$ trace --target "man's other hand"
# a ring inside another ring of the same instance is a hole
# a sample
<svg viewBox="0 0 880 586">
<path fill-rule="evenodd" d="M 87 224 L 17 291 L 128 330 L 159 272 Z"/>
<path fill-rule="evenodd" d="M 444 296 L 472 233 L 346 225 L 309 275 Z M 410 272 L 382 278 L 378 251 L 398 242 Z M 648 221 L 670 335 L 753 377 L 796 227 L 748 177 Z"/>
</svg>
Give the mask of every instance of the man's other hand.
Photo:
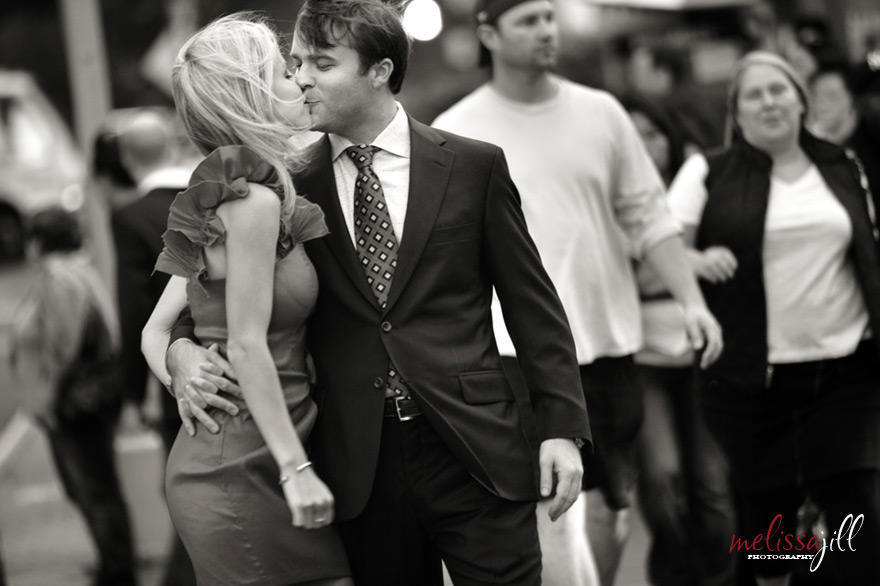
<svg viewBox="0 0 880 586">
<path fill-rule="evenodd" d="M 583 466 L 580 452 L 573 439 L 562 438 L 546 439 L 541 443 L 539 456 L 540 470 L 540 488 L 541 496 L 545 498 L 550 496 L 553 490 L 555 476 L 555 495 L 548 512 L 550 519 L 554 522 L 573 505 L 581 490 L 581 483 L 583 472 Z"/>
</svg>

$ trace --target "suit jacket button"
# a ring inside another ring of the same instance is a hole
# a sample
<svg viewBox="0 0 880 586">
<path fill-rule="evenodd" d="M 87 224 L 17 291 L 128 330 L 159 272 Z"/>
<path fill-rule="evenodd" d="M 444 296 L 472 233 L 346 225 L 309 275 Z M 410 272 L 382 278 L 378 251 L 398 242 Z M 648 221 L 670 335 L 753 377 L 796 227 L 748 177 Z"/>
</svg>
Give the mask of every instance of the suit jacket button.
<svg viewBox="0 0 880 586">
<path fill-rule="evenodd" d="M 385 384 L 384 379 L 381 377 L 376 377 L 373 382 L 373 387 L 376 389 L 380 389 L 384 388 Z"/>
<path fill-rule="evenodd" d="M 381 328 L 383 332 L 387 333 L 391 331 L 392 329 L 392 325 L 391 323 L 387 321 L 383 321 L 381 324 Z"/>
</svg>

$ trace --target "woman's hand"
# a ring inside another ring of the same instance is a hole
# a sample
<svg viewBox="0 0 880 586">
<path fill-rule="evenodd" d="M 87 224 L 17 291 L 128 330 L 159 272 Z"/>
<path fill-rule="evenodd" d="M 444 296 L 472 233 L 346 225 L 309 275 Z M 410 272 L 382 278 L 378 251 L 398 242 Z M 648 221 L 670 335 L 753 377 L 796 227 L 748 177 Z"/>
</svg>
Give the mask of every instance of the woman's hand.
<svg viewBox="0 0 880 586">
<path fill-rule="evenodd" d="M 706 249 L 696 256 L 694 269 L 697 276 L 706 280 L 714 284 L 722 283 L 732 278 L 736 271 L 738 266 L 737 260 L 733 253 L 727 248 L 723 246 L 714 246 Z"/>
<path fill-rule="evenodd" d="M 334 498 L 330 491 L 310 467 L 297 472 L 292 466 L 289 471 L 282 469 L 282 486 L 287 503 L 292 514 L 294 526 L 309 529 L 313 529 L 329 525 L 334 519 Z"/>
</svg>

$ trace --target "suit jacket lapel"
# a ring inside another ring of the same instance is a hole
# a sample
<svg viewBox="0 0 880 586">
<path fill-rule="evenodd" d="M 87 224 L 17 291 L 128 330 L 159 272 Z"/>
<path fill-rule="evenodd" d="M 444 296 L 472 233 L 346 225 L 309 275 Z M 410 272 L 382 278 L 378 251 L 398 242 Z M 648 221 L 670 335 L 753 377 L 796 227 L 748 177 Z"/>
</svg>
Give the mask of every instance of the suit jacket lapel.
<svg viewBox="0 0 880 586">
<path fill-rule="evenodd" d="M 379 308 L 376 298 L 369 286 L 362 268 L 358 260 L 355 248 L 346 225 L 339 200 L 332 164 L 330 142 L 326 135 L 310 147 L 307 157 L 307 168 L 297 182 L 298 189 L 304 196 L 320 205 L 324 212 L 326 221 L 330 232 L 323 240 L 337 260 L 339 264 L 352 281 L 358 291 L 375 307 Z"/>
<path fill-rule="evenodd" d="M 446 141 L 437 131 L 409 117 L 411 146 L 409 192 L 403 237 L 400 245 L 397 268 L 395 272 L 389 295 L 386 311 L 390 310 L 405 288 L 418 262 L 440 209 L 447 187 L 454 157 L 452 152 L 440 146 Z"/>
</svg>

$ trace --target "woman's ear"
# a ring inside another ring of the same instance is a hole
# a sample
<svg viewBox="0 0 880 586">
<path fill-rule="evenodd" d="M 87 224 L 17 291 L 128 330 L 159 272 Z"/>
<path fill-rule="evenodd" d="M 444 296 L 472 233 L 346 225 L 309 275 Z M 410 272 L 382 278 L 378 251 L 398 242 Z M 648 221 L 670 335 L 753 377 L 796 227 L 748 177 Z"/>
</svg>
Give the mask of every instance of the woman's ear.
<svg viewBox="0 0 880 586">
<path fill-rule="evenodd" d="M 394 70 L 394 65 L 390 58 L 384 58 L 370 67 L 369 73 L 373 87 L 377 89 L 383 85 L 387 85 Z"/>
</svg>

